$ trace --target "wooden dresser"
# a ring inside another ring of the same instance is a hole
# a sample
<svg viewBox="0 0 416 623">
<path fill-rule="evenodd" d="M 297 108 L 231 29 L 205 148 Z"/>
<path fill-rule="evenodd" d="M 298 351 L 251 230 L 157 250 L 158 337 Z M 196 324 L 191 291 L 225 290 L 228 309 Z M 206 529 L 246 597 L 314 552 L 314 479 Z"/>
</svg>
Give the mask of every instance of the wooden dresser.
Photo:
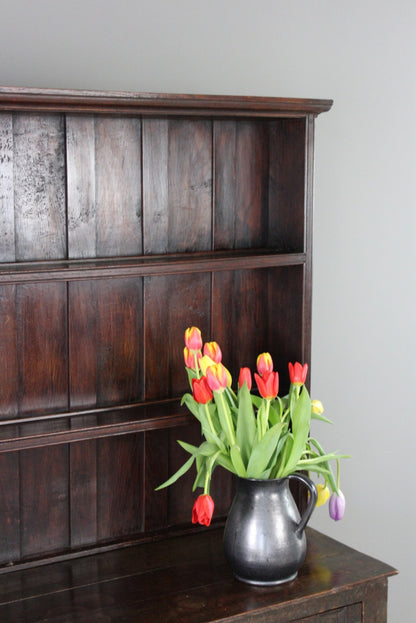
<svg viewBox="0 0 416 623">
<path fill-rule="evenodd" d="M 183 463 L 184 454 L 175 439 L 198 441 L 200 433 L 190 414 L 178 403 L 188 384 L 183 369 L 183 332 L 188 325 L 200 326 L 205 340 L 217 339 L 233 376 L 243 364 L 254 368 L 257 353 L 270 351 L 281 376 L 282 392 L 288 387 L 287 361 L 310 362 L 311 312 L 313 155 L 315 117 L 332 106 L 327 100 L 140 94 L 0 88 L 0 500 L 0 620 L 21 622 L 140 621 L 384 621 L 387 576 L 394 571 L 311 531 L 309 558 L 298 581 L 274 591 L 260 591 L 235 583 L 222 560 L 220 530 L 232 498 L 233 484 L 229 473 L 216 471 L 211 492 L 216 502 L 214 529 L 198 533 L 190 523 L 192 473 L 166 491 L 153 490 Z M 300 507 L 304 502 L 299 491 L 293 491 Z"/>
</svg>

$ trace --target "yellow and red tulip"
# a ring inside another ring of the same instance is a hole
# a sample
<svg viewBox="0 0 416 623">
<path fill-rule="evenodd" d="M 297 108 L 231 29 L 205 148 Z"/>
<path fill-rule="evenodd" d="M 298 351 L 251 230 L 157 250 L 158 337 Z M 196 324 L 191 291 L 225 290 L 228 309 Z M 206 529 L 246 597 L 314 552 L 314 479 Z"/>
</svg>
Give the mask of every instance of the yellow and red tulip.
<svg viewBox="0 0 416 623">
<path fill-rule="evenodd" d="M 195 362 L 195 354 L 196 356 L 196 360 L 198 364 L 202 357 L 202 355 L 201 351 L 192 351 L 185 346 L 184 349 L 184 358 L 185 366 L 190 369 L 195 370 L 196 365 Z"/>
<path fill-rule="evenodd" d="M 262 376 L 268 373 L 273 372 L 273 361 L 270 353 L 263 353 L 258 356 L 257 361 L 257 370 L 259 375 Z"/>
<path fill-rule="evenodd" d="M 222 354 L 221 349 L 218 343 L 214 341 L 210 342 L 208 342 L 204 344 L 203 351 L 204 356 L 208 356 L 211 359 L 216 363 L 220 363 L 222 360 Z"/>
<path fill-rule="evenodd" d="M 227 387 L 229 378 L 229 374 L 221 362 L 208 367 L 206 371 L 206 376 L 209 387 L 213 391 L 221 392 Z"/>
<path fill-rule="evenodd" d="M 185 334 L 185 346 L 190 350 L 197 351 L 202 349 L 202 342 L 201 331 L 196 327 L 191 327 L 186 329 Z"/>
</svg>

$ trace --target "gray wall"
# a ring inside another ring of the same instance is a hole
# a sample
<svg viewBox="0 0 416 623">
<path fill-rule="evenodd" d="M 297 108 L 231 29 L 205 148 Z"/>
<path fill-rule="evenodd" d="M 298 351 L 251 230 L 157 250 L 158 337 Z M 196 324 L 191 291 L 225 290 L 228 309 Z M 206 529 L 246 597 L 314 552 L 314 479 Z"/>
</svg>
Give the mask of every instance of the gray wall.
<svg viewBox="0 0 416 623">
<path fill-rule="evenodd" d="M 315 511 L 313 526 L 400 569 L 400 575 L 390 581 L 389 623 L 402 623 L 414 620 L 413 607 L 416 503 L 414 492 L 416 417 L 413 395 L 415 387 L 415 326 L 416 134 L 413 109 L 416 98 L 416 1 L 360 0 L 148 0 L 0 0 L 0 84 L 7 85 L 146 91 L 212 93 L 335 98 L 333 111 L 317 119 L 312 392 L 325 403 L 327 415 L 337 423 L 334 428 L 316 425 L 313 432 L 331 449 L 343 449 L 354 457 L 343 465 L 342 482 L 348 505 L 344 521 L 334 524 L 328 517 L 326 508 Z"/>
</svg>

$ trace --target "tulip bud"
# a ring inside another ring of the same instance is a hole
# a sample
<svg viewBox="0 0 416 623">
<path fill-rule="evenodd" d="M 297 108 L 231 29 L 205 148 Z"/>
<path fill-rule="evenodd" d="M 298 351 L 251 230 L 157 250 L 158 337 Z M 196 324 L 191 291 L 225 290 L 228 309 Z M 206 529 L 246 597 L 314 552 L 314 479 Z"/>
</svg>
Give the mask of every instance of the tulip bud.
<svg viewBox="0 0 416 623">
<path fill-rule="evenodd" d="M 298 362 L 294 363 L 296 364 L 288 363 L 289 369 L 290 380 L 293 385 L 303 385 L 306 379 L 308 368 L 308 364 L 303 364 L 303 365 Z"/>
<path fill-rule="evenodd" d="M 213 341 L 214 342 L 208 342 L 204 344 L 203 352 L 204 356 L 208 356 L 209 357 L 216 363 L 220 363 L 222 359 L 222 353 L 220 347 L 217 342 Z"/>
<path fill-rule="evenodd" d="M 319 400 L 312 400 L 311 405 L 311 410 L 313 414 L 320 415 L 324 412 L 324 408 L 322 402 Z"/>
<path fill-rule="evenodd" d="M 185 343 L 186 347 L 190 350 L 194 350 L 198 351 L 198 350 L 202 349 L 202 341 L 201 332 L 198 328 L 194 327 L 186 328 L 185 335 Z"/>
<path fill-rule="evenodd" d="M 250 369 L 248 367 L 244 367 L 240 369 L 239 379 L 238 380 L 238 385 L 240 389 L 243 385 L 245 381 L 246 383 L 249 391 L 251 390 L 252 386 L 252 378 Z"/>
<path fill-rule="evenodd" d="M 316 507 L 318 507 L 324 505 L 328 499 L 330 495 L 330 492 L 326 484 L 319 483 L 316 487 L 317 489 L 317 500 Z"/>
<path fill-rule="evenodd" d="M 268 353 L 263 353 L 257 357 L 257 370 L 259 375 L 262 376 L 267 373 L 273 372 L 273 361 L 271 355 Z"/>
<path fill-rule="evenodd" d="M 210 526 L 211 520 L 214 510 L 214 502 L 210 495 L 205 494 L 199 496 L 196 500 L 193 507 L 192 514 L 192 523 L 200 523 L 201 525 Z"/>
<path fill-rule="evenodd" d="M 342 492 L 339 489 L 339 496 L 335 493 L 332 494 L 329 501 L 329 514 L 332 519 L 336 521 L 340 520 L 343 518 L 345 511 L 345 498 Z"/>
</svg>

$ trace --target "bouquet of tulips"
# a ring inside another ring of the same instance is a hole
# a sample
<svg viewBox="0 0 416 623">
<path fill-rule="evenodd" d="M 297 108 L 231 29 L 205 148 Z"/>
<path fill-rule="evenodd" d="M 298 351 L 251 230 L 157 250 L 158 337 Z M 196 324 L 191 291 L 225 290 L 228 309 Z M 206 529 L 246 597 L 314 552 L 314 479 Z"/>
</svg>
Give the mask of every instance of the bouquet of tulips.
<svg viewBox="0 0 416 623">
<path fill-rule="evenodd" d="M 316 439 L 310 436 L 311 418 L 331 422 L 322 415 L 323 407 L 320 401 L 311 399 L 305 386 L 308 364 L 289 363 L 290 387 L 288 395 L 279 398 L 279 375 L 273 368 L 272 356 L 268 353 L 260 354 L 257 359 L 257 371 L 254 375 L 259 394 L 252 394 L 252 377 L 250 369 L 245 367 L 240 370 L 237 393 L 233 392 L 231 375 L 222 362 L 222 353 L 219 345 L 215 342 L 202 343 L 201 331 L 193 326 L 185 331 L 184 360 L 192 392 L 184 394 L 182 402 L 199 421 L 205 440 L 197 447 L 183 441 L 177 441 L 190 457 L 176 473 L 157 489 L 164 488 L 174 483 L 195 464 L 197 473 L 193 488 L 202 487 L 205 492 L 195 500 L 192 513 L 192 523 L 210 524 L 214 509 L 214 502 L 209 494 L 212 473 L 218 465 L 243 478 L 264 479 L 283 478 L 296 471 L 313 471 L 324 481 L 317 485 L 319 506 L 329 499 L 329 514 L 335 521 L 344 517 L 345 499 L 339 487 L 339 459 L 347 457 L 331 453 L 326 453 Z M 337 479 L 333 474 L 330 463 L 334 459 L 337 464 Z"/>
</svg>

